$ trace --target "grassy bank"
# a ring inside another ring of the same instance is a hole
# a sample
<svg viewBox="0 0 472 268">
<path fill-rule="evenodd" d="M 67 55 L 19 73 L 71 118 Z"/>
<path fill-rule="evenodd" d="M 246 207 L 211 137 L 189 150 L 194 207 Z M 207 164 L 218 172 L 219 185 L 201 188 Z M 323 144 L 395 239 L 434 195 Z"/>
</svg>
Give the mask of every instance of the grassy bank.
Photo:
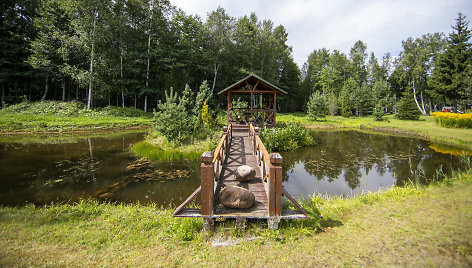
<svg viewBox="0 0 472 268">
<path fill-rule="evenodd" d="M 346 265 L 385 266 L 471 266 L 472 260 L 472 172 L 468 171 L 444 182 L 423 187 L 413 185 L 402 188 L 395 187 L 383 192 L 369 194 L 347 199 L 317 196 L 303 205 L 312 215 L 312 220 L 282 222 L 278 231 L 265 230 L 265 222 L 249 221 L 245 231 L 234 228 L 234 221 L 219 222 L 214 233 L 203 233 L 201 219 L 179 219 L 171 217 L 172 210 L 153 206 L 107 204 L 92 202 L 85 202 L 74 205 L 55 205 L 44 207 L 0 208 L 0 266 L 164 266 L 192 266 L 196 265 L 225 266 L 338 266 Z M 323 219 L 316 217 L 321 212 Z"/>
<path fill-rule="evenodd" d="M 328 116 L 324 119 L 314 121 L 305 114 L 301 113 L 294 113 L 290 114 L 277 114 L 277 120 L 283 122 L 299 122 L 304 125 L 311 128 L 324 128 L 328 129 L 333 128 L 361 129 L 366 130 L 386 132 L 390 132 L 398 134 L 418 136 L 434 142 L 444 143 L 456 145 L 468 150 L 472 150 L 472 129 L 445 128 L 438 125 L 434 122 L 434 118 L 429 116 L 422 116 L 419 121 L 397 120 L 394 115 L 390 115 L 383 117 L 387 120 L 381 121 L 375 121 L 374 117 L 354 117 L 346 118 L 339 116 Z"/>
<path fill-rule="evenodd" d="M 174 142 L 170 141 L 160 133 L 154 129 L 150 129 L 147 133 L 146 139 L 144 141 L 137 143 L 131 147 L 132 152 L 140 157 L 144 157 L 150 160 L 157 161 L 171 161 L 175 160 L 179 161 L 184 160 L 196 161 L 200 159 L 201 154 L 206 151 L 211 151 L 215 149 L 221 137 L 221 133 L 217 132 L 209 132 L 207 138 L 203 140 L 193 140 L 193 142 L 184 143 Z"/>
<path fill-rule="evenodd" d="M 26 102 L 8 107 L 0 110 L 0 133 L 18 133 L 25 132 L 29 133 L 48 132 L 60 132 L 95 131 L 122 128 L 139 127 L 150 126 L 154 121 L 151 114 L 131 108 L 107 107 L 99 109 L 86 110 L 83 104 L 75 102 L 68 102 L 46 101 L 33 103 Z"/>
</svg>

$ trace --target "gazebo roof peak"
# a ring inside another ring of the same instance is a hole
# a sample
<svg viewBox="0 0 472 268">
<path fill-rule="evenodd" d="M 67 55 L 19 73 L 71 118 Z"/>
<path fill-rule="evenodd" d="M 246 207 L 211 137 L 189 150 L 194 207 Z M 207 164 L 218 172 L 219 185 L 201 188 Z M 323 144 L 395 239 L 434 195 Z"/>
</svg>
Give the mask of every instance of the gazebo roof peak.
<svg viewBox="0 0 472 268">
<path fill-rule="evenodd" d="M 275 90 L 278 94 L 283 95 L 288 94 L 287 92 L 274 85 L 258 76 L 252 73 L 237 82 L 218 92 L 218 94 L 225 95 L 227 95 L 228 91 L 233 90 L 239 89 L 247 85 L 248 84 L 253 85 L 253 86 L 257 84 L 257 90 Z"/>
</svg>

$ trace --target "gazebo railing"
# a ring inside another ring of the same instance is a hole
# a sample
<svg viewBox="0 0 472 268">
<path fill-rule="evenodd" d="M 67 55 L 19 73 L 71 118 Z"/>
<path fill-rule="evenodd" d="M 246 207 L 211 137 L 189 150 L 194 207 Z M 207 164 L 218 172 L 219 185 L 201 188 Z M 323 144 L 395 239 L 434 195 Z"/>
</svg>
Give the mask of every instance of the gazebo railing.
<svg viewBox="0 0 472 268">
<path fill-rule="evenodd" d="M 261 108 L 252 108 L 254 109 L 246 108 L 237 108 L 233 107 L 228 109 L 228 120 L 231 122 L 237 121 L 237 118 L 235 118 L 234 113 L 238 112 L 242 113 L 241 117 L 246 123 L 250 121 L 249 119 L 252 119 L 253 123 L 257 125 L 267 124 L 274 125 L 275 123 L 276 111 L 275 109 Z"/>
</svg>

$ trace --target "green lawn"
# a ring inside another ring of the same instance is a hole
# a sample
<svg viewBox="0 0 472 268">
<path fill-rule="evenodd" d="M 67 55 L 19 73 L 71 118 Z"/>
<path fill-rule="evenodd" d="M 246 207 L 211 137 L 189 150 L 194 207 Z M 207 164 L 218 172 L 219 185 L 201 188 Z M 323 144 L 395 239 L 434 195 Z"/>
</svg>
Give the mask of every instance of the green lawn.
<svg viewBox="0 0 472 268">
<path fill-rule="evenodd" d="M 472 151 L 472 129 L 445 128 L 435 124 L 433 116 L 421 116 L 420 121 L 398 120 L 392 115 L 385 116 L 386 120 L 378 122 L 372 116 L 364 117 L 354 117 L 346 118 L 339 116 L 330 116 L 316 121 L 309 118 L 306 114 L 300 113 L 293 113 L 291 114 L 277 114 L 277 120 L 281 122 L 299 122 L 304 125 L 311 128 L 343 128 L 369 130 L 375 131 L 390 132 L 398 134 L 413 135 L 427 139 L 434 142 L 446 143 L 459 146 Z"/>
<path fill-rule="evenodd" d="M 86 202 L 72 206 L 64 205 L 54 205 L 46 207 L 0 208 L 0 266 L 163 266 L 207 266 L 214 267 L 257 266 L 302 266 L 408 266 L 412 267 L 439 266 L 471 267 L 472 260 L 472 171 L 466 175 L 462 174 L 453 180 L 425 187 L 409 186 L 402 188 L 395 187 L 381 193 L 375 193 L 348 199 L 317 197 L 305 204 L 305 208 L 315 214 L 321 212 L 323 219 L 315 217 L 308 221 L 298 221 L 283 222 L 277 231 L 266 230 L 263 222 L 249 222 L 246 230 L 235 229 L 234 221 L 218 222 L 214 233 L 203 233 L 201 219 L 180 219 L 171 217 L 172 210 L 153 206 L 105 204 Z"/>
</svg>

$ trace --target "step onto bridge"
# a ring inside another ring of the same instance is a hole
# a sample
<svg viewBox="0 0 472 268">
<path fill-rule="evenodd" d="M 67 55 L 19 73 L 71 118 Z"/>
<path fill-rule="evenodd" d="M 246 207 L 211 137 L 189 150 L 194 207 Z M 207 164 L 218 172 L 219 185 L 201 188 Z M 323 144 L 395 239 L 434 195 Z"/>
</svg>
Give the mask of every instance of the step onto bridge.
<svg viewBox="0 0 472 268">
<path fill-rule="evenodd" d="M 244 223 L 246 219 L 267 219 L 269 227 L 276 230 L 281 219 L 308 219 L 307 213 L 303 209 L 282 187 L 282 155 L 275 153 L 269 155 L 258 135 L 258 129 L 251 124 L 239 125 L 231 124 L 223 128 L 223 134 L 216 149 L 212 152 L 204 152 L 201 157 L 201 186 L 192 193 L 174 212 L 174 217 L 203 217 L 206 230 L 214 227 L 214 219 L 235 218 L 238 225 Z M 219 197 L 222 189 L 227 186 L 239 186 L 247 189 L 255 195 L 255 205 L 248 209 L 234 209 L 225 207 L 220 204 Z M 235 170 L 242 165 L 248 165 L 256 169 L 256 178 L 248 182 L 240 182 L 234 179 Z M 282 196 L 285 196 L 298 210 L 282 210 Z M 190 208 L 186 207 L 199 193 L 201 197 L 201 208 Z"/>
</svg>

